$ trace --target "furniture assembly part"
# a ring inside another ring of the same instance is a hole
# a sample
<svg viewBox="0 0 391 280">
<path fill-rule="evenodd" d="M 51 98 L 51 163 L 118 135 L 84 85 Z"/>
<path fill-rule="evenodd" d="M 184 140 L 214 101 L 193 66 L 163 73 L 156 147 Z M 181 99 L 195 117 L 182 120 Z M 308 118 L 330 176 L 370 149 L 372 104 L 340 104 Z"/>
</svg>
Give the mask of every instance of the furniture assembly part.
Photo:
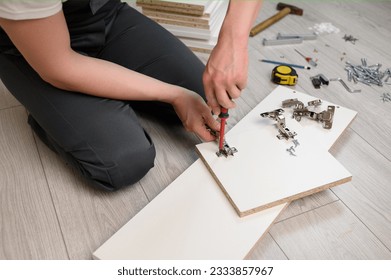
<svg viewBox="0 0 391 280">
<path fill-rule="evenodd" d="M 214 154 L 216 147 L 216 143 L 203 143 L 196 146 L 199 154 L 237 212 L 241 217 L 324 190 L 351 180 L 351 174 L 332 156 L 328 152 L 330 145 L 329 138 L 335 139 L 336 135 L 340 135 L 355 117 L 356 112 L 342 107 L 338 107 L 338 113 L 334 115 L 334 129 L 326 129 L 312 124 L 313 120 L 303 120 L 299 123 L 295 119 L 285 118 L 285 125 L 292 131 L 296 132 L 300 141 L 300 149 L 295 149 L 295 156 L 290 156 L 293 150 L 287 151 L 292 145 L 292 137 L 282 141 L 278 141 L 275 136 L 275 130 L 268 120 L 259 119 L 259 113 L 268 111 L 270 118 L 281 118 L 282 110 L 273 111 L 269 110 L 280 106 L 284 100 L 296 98 L 302 102 L 295 101 L 300 109 L 305 102 L 315 105 L 320 103 L 312 97 L 281 86 L 269 95 L 233 128 L 226 135 L 226 139 L 240 151 L 232 158 L 217 158 Z M 325 127 L 330 126 L 327 122 L 330 118 L 334 104 L 322 101 L 329 109 L 316 115 L 309 115 L 313 119 L 324 118 Z M 314 166 L 314 162 L 320 163 Z M 301 168 L 293 168 L 298 165 Z"/>
<path fill-rule="evenodd" d="M 285 118 L 283 114 L 281 114 L 285 111 L 282 109 L 278 109 L 268 112 L 260 113 L 261 117 L 267 118 L 271 118 L 277 122 L 276 124 L 279 131 L 279 135 L 277 135 L 277 138 L 281 140 L 281 139 L 285 139 L 287 140 L 290 138 L 294 138 L 297 134 L 298 133 L 289 130 L 286 126 Z"/>
<path fill-rule="evenodd" d="M 246 217 L 239 217 L 232 206 L 228 195 L 222 192 L 214 177 L 200 159 L 199 159 L 183 173 L 133 218 L 92 254 L 97 259 L 199 259 L 242 259 L 246 257 L 254 246 L 262 237 L 288 204 L 283 203 Z M 323 150 L 327 151 L 351 121 L 356 113 L 350 110 L 333 128 L 325 134 L 323 129 L 313 126 L 308 127 L 312 134 L 324 139 L 318 143 Z M 276 101 L 269 97 L 264 100 L 227 134 L 230 138 L 232 130 L 239 133 L 248 131 L 248 122 L 259 127 L 260 123 L 259 112 L 266 111 L 262 109 L 275 107 Z M 287 88 L 279 86 L 273 92 L 271 96 L 279 95 L 283 93 L 282 98 L 292 98 L 293 92 Z M 244 153 L 240 150 L 234 157 L 222 158 L 215 157 L 216 143 L 206 143 L 212 145 L 213 156 L 216 160 L 229 161 Z M 274 137 L 275 129 L 271 128 L 269 133 L 276 143 L 283 144 Z M 305 141 L 300 140 L 300 144 L 295 141 L 295 145 L 305 146 Z M 246 125 L 242 125 L 242 121 L 246 122 Z"/>
</svg>

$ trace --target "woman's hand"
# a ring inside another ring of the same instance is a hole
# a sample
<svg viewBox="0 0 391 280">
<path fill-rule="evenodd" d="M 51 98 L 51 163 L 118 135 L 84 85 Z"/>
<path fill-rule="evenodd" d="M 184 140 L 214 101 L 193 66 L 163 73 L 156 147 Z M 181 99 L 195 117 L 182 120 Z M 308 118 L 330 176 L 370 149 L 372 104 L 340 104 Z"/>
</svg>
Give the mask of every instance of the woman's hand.
<svg viewBox="0 0 391 280">
<path fill-rule="evenodd" d="M 178 116 L 182 122 L 186 130 L 192 132 L 196 133 L 202 140 L 207 141 L 211 141 L 216 140 L 214 136 L 210 134 L 209 130 L 206 128 L 208 127 L 216 131 L 219 131 L 220 125 L 213 117 L 209 108 L 203 99 L 196 93 L 192 91 L 182 88 L 181 93 L 176 95 L 176 97 L 170 102 L 174 108 Z"/>
<path fill-rule="evenodd" d="M 219 114 L 221 106 L 227 109 L 235 108 L 235 104 L 233 100 L 239 97 L 242 91 L 246 86 L 248 73 L 248 54 L 247 49 L 250 29 L 257 16 L 262 2 L 261 0 L 247 1 L 241 1 L 231 0 L 219 34 L 218 41 L 210 56 L 203 75 L 203 81 L 207 101 L 214 114 Z"/>
<path fill-rule="evenodd" d="M 238 98 L 245 87 L 247 82 L 248 62 L 248 57 L 247 46 L 237 46 L 236 42 L 225 39 L 221 39 L 212 52 L 205 69 L 203 76 L 203 82 L 206 96 L 209 106 L 217 116 L 220 112 L 220 106 L 229 109 L 236 107 L 233 100 Z"/>
</svg>

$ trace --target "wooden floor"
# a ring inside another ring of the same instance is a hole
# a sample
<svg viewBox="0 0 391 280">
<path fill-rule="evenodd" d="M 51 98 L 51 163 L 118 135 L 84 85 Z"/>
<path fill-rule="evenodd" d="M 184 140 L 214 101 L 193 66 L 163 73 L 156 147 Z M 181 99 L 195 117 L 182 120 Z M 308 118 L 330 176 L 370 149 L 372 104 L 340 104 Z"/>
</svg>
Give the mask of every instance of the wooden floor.
<svg viewBox="0 0 391 280">
<path fill-rule="evenodd" d="M 299 70 L 299 80 L 297 90 L 357 111 L 359 115 L 330 151 L 354 175 L 351 182 L 293 202 L 255 248 L 251 255 L 252 259 L 391 259 L 391 102 L 383 103 L 380 98 L 381 93 L 391 93 L 391 84 L 382 87 L 348 83 L 349 87 L 362 89 L 361 93 L 348 93 L 338 81 L 315 90 L 308 77 L 321 73 L 330 78 L 339 76 L 346 81 L 345 60 L 358 64 L 362 58 L 367 58 L 369 64 L 382 63 L 382 71 L 391 66 L 391 1 L 354 1 L 341 0 L 337 1 L 290 1 L 305 10 L 303 17 L 289 15 L 279 22 L 250 40 L 250 59 L 248 87 L 237 102 L 237 109 L 231 111 L 229 127 L 233 126 L 276 87 L 268 79 L 274 65 L 258 62 L 263 58 L 305 64 L 304 60 L 295 52 L 295 48 L 307 55 L 318 59 L 318 68 L 311 70 Z M 194 145 L 200 142 L 194 135 L 187 133 L 181 128 L 172 128 L 153 119 L 142 118 L 142 123 L 154 139 L 157 149 L 155 167 L 138 183 L 116 193 L 107 193 L 94 190 L 86 182 L 39 141 L 26 123 L 27 112 L 0 83 L 0 259 L 91 259 L 91 253 L 127 222 L 197 159 Z M 316 23 L 329 22 L 341 30 L 339 34 L 323 34 L 315 41 L 307 41 L 299 45 L 263 47 L 261 43 L 263 37 L 274 38 L 278 32 L 293 33 L 304 33 Z M 276 1 L 265 1 L 258 22 L 275 13 Z M 341 38 L 346 34 L 359 38 L 355 45 Z M 208 55 L 200 54 L 201 60 L 206 61 Z"/>
</svg>

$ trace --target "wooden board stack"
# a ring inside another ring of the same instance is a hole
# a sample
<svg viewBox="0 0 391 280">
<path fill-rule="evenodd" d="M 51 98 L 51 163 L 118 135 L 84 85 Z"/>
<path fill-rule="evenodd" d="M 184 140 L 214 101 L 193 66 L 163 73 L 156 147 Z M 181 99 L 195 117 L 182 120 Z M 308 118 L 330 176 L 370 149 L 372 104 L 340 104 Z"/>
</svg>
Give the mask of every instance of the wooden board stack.
<svg viewBox="0 0 391 280">
<path fill-rule="evenodd" d="M 142 8 L 142 13 L 158 23 L 180 39 L 184 44 L 194 51 L 204 52 L 209 53 L 217 43 L 217 39 L 228 5 L 228 1 L 198 0 L 137 0 L 137 5 Z"/>
</svg>

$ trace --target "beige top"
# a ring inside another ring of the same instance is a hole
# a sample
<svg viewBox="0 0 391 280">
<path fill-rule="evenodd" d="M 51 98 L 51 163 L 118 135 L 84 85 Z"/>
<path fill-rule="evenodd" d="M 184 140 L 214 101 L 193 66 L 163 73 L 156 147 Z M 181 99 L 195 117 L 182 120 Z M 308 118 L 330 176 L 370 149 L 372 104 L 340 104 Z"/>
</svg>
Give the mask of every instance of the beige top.
<svg viewBox="0 0 391 280">
<path fill-rule="evenodd" d="M 0 18 L 4 18 L 14 20 L 19 20 L 32 19 L 43 18 L 48 17 L 57 13 L 62 9 L 62 2 L 65 2 L 67 0 L 0 0 Z"/>
</svg>

